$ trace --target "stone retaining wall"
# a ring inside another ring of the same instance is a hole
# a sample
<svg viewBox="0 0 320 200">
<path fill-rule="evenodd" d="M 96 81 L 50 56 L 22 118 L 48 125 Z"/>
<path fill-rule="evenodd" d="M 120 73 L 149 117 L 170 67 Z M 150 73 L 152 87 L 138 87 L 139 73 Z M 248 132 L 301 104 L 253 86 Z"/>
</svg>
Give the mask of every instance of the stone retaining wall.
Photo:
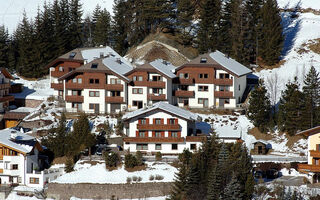
<svg viewBox="0 0 320 200">
<path fill-rule="evenodd" d="M 172 183 L 164 182 L 157 183 L 144 183 L 122 184 L 91 184 L 87 183 L 73 184 L 66 184 L 50 183 L 48 184 L 47 195 L 48 198 L 53 198 L 63 200 L 68 200 L 73 196 L 78 198 L 91 199 L 124 199 L 138 198 L 153 197 L 169 195 L 172 187 Z"/>
</svg>

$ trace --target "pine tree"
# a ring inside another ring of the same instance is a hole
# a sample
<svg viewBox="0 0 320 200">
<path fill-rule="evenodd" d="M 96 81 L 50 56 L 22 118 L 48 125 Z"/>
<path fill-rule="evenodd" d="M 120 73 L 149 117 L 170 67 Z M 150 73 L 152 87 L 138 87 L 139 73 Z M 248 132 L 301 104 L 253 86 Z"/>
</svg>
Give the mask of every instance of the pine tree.
<svg viewBox="0 0 320 200">
<path fill-rule="evenodd" d="M 105 8 L 104 10 L 100 11 L 100 12 L 96 20 L 95 26 L 93 34 L 93 41 L 96 46 L 105 45 L 109 45 L 110 43 L 111 37 L 110 39 L 111 31 L 111 26 L 110 21 L 111 23 L 111 17 L 109 13 Z"/>
<path fill-rule="evenodd" d="M 5 28 L 4 26 L 0 26 L 0 65 L 8 67 L 9 57 L 8 53 L 9 45 L 9 37 L 8 32 Z"/>
<path fill-rule="evenodd" d="M 221 195 L 221 192 L 222 178 L 217 165 L 214 165 L 210 172 L 209 173 L 208 183 L 207 190 L 207 194 L 206 199 L 209 200 L 216 200 L 221 198 L 220 193 Z"/>
<path fill-rule="evenodd" d="M 284 39 L 282 34 L 283 32 L 280 13 L 276 0 L 266 0 L 261 10 L 261 20 L 258 25 L 260 32 L 258 40 L 258 49 L 259 47 L 258 55 L 262 60 L 263 64 L 272 65 L 278 62 L 280 57 L 283 46 Z"/>
<path fill-rule="evenodd" d="M 303 129 L 306 129 L 314 127 L 318 125 L 320 121 L 319 115 L 320 97 L 320 75 L 313 66 L 312 66 L 309 71 L 304 80 L 303 93 L 304 99 L 303 103 L 304 103 L 303 115 L 302 119 L 303 119 L 302 123 Z"/>
<path fill-rule="evenodd" d="M 193 16 L 195 12 L 195 8 L 193 4 L 188 0 L 177 0 L 177 27 L 180 33 L 179 37 L 182 41 L 182 44 L 185 45 L 190 45 L 192 41 L 192 37 L 191 33 L 193 30 L 192 24 Z"/>
<path fill-rule="evenodd" d="M 254 125 L 259 128 L 259 130 L 263 132 L 266 131 L 270 117 L 271 110 L 270 101 L 268 94 L 263 81 L 264 80 L 260 79 L 259 83 L 251 93 L 250 100 L 249 98 L 248 117 L 251 121 L 252 120 Z"/>
<path fill-rule="evenodd" d="M 286 89 L 283 91 L 279 106 L 278 118 L 279 126 L 281 130 L 286 131 L 291 135 L 295 134 L 298 130 L 301 130 L 302 112 L 303 106 L 304 108 L 303 101 L 303 95 L 301 91 L 299 91 L 299 86 L 297 82 L 297 78 L 295 76 L 295 79 L 293 83 L 289 83 L 286 85 Z"/>
<path fill-rule="evenodd" d="M 224 199 L 233 200 L 242 200 L 244 195 L 243 194 L 241 190 L 241 186 L 235 174 L 233 174 L 231 180 L 226 186 L 224 189 L 224 191 L 223 195 Z"/>
<path fill-rule="evenodd" d="M 201 180 L 200 175 L 200 171 L 197 163 L 197 159 L 194 159 L 192 163 L 191 164 L 186 181 L 186 188 L 185 186 L 187 198 L 189 200 L 198 200 L 202 199 L 201 196 L 201 194 L 199 193 L 201 185 L 199 184 Z M 195 156 L 194 158 L 196 158 Z"/>
<path fill-rule="evenodd" d="M 115 51 L 119 53 L 120 55 L 124 55 L 127 50 L 128 46 L 127 40 L 126 17 L 125 19 L 127 9 L 126 6 L 126 1 L 124 0 L 115 0 L 114 3 L 113 12 L 114 10 L 113 22 L 113 26 L 114 34 L 113 32 L 115 42 L 115 46 L 114 47 Z"/>
<path fill-rule="evenodd" d="M 65 164 L 65 169 L 66 173 L 70 173 L 70 172 L 74 171 L 74 163 L 73 158 L 69 157 L 68 157 Z"/>
<path fill-rule="evenodd" d="M 82 13 L 83 15 L 82 6 L 79 0 L 71 0 L 69 4 L 70 15 L 69 30 L 70 36 L 70 40 L 68 41 L 70 44 L 70 49 L 73 49 L 82 46 L 82 40 L 83 42 L 82 33 Z"/>
<path fill-rule="evenodd" d="M 179 168 L 179 172 L 175 174 L 175 180 L 173 184 L 173 188 L 171 194 L 169 198 L 171 200 L 177 200 L 186 199 L 186 190 L 185 190 L 187 186 L 187 166 L 183 164 L 181 164 Z"/>
</svg>

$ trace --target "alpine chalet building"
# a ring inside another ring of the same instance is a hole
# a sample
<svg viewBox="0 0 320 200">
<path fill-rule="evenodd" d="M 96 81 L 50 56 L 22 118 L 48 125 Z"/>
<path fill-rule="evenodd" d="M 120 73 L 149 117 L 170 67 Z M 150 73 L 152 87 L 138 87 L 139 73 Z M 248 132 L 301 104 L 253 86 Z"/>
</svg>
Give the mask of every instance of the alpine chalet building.
<svg viewBox="0 0 320 200">
<path fill-rule="evenodd" d="M 174 89 L 175 104 L 181 107 L 200 108 L 236 108 L 238 104 L 240 104 L 247 85 L 246 75 L 250 74 L 252 71 L 238 62 L 218 51 L 200 55 L 196 58 L 188 63 L 181 66 L 176 69 L 177 78 L 175 82 Z"/>
</svg>

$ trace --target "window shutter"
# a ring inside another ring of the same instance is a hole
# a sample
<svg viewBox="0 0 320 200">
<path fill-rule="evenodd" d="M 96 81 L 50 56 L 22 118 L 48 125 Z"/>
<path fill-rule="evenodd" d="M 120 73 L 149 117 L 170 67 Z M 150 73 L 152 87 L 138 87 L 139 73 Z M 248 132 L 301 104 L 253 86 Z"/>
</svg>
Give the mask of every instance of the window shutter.
<svg viewBox="0 0 320 200">
<path fill-rule="evenodd" d="M 156 120 L 157 119 L 153 118 L 153 124 L 156 124 Z"/>
<path fill-rule="evenodd" d="M 165 132 L 163 130 L 161 133 L 161 137 L 165 138 L 163 137 L 165 137 Z"/>
<path fill-rule="evenodd" d="M 172 137 L 172 132 L 170 131 L 168 131 L 168 137 Z"/>
<path fill-rule="evenodd" d="M 136 133 L 136 137 L 139 137 L 139 131 L 137 129 Z"/>
<path fill-rule="evenodd" d="M 155 137 L 155 131 L 152 131 L 152 137 Z"/>
<path fill-rule="evenodd" d="M 178 118 L 175 119 L 175 124 L 178 124 Z"/>
<path fill-rule="evenodd" d="M 181 136 L 181 132 L 179 130 L 178 134 L 178 138 L 182 137 Z"/>
<path fill-rule="evenodd" d="M 149 131 L 145 131 L 145 136 L 146 138 L 150 136 L 148 135 L 149 133 Z"/>
<path fill-rule="evenodd" d="M 165 119 L 161 118 L 161 124 L 164 124 L 164 120 Z"/>
<path fill-rule="evenodd" d="M 167 118 L 167 124 L 170 124 L 170 118 Z"/>
<path fill-rule="evenodd" d="M 146 124 L 149 124 L 149 118 L 146 118 Z"/>
</svg>

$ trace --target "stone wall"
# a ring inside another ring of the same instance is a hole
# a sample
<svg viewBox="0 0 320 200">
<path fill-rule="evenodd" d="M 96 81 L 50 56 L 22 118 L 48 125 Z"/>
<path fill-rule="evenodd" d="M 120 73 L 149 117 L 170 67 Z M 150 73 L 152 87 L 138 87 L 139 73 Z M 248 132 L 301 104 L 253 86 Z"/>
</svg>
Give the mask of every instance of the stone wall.
<svg viewBox="0 0 320 200">
<path fill-rule="evenodd" d="M 16 98 L 13 104 L 19 107 L 28 107 L 35 108 L 37 107 L 45 101 L 43 100 L 27 99 L 22 99 Z"/>
<path fill-rule="evenodd" d="M 86 183 L 76 184 L 66 184 L 50 183 L 48 184 L 47 195 L 48 198 L 53 198 L 62 200 L 66 200 L 73 196 L 78 198 L 91 199 L 112 199 L 110 198 L 119 199 L 124 199 L 138 198 L 153 197 L 169 195 L 172 187 L 172 183 L 164 182 L 160 182 L 158 183 L 144 183 L 122 184 L 90 184 Z"/>
</svg>

